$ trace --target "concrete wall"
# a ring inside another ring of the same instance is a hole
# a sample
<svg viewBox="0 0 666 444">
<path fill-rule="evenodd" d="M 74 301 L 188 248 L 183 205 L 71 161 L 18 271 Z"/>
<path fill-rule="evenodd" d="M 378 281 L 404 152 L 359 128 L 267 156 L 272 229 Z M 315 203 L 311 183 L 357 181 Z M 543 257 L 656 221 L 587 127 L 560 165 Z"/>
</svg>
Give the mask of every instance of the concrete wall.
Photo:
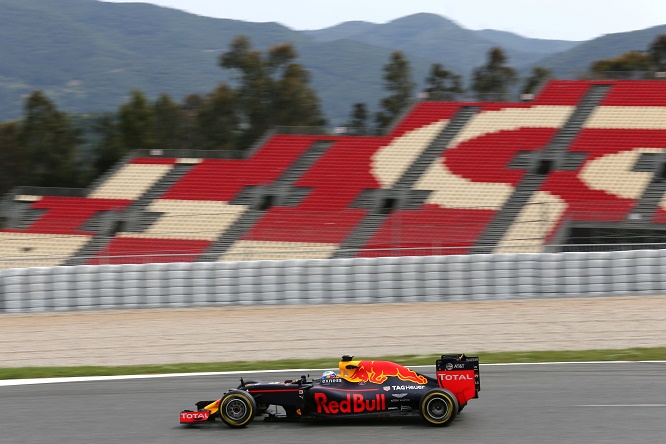
<svg viewBox="0 0 666 444">
<path fill-rule="evenodd" d="M 478 255 L 363 258 L 355 259 L 262 261 L 206 263 L 139 264 L 11 269 L 0 271 L 0 312 L 29 312 L 118 308 L 163 307 L 182 307 L 216 305 L 248 305 L 446 301 L 570 297 L 603 295 L 652 294 L 666 293 L 666 250 L 636 250 L 612 252 L 529 253 Z"/>
</svg>

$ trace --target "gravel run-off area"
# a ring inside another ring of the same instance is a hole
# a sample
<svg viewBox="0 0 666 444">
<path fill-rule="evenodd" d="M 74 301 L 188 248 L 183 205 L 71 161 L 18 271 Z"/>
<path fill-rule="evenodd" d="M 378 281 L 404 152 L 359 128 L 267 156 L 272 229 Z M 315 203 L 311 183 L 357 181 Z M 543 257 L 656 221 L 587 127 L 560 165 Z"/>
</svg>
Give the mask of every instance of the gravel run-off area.
<svg viewBox="0 0 666 444">
<path fill-rule="evenodd" d="M 273 360 L 288 358 L 330 358 L 348 354 L 364 357 L 413 354 L 466 353 L 505 351 L 612 349 L 666 346 L 666 296 L 638 296 L 527 300 L 339 305 L 227 307 L 121 310 L 0 315 L 0 367 L 105 365 L 103 366 L 202 362 Z"/>
</svg>

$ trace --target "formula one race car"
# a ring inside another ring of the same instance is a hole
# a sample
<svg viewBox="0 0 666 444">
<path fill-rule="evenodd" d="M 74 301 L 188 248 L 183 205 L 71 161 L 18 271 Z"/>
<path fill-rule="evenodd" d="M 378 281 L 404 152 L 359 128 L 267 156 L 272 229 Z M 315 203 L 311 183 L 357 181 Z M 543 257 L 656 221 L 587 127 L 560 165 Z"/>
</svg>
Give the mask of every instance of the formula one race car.
<svg viewBox="0 0 666 444">
<path fill-rule="evenodd" d="M 419 415 L 430 425 L 443 426 L 450 424 L 471 398 L 477 398 L 480 390 L 479 361 L 477 357 L 468 357 L 464 355 L 443 355 L 436 362 L 436 378 L 425 376 L 401 365 L 388 361 L 354 360 L 353 356 L 345 355 L 339 363 L 339 374 L 327 371 L 321 379 L 308 380 L 304 375 L 298 379 L 267 383 L 242 381 L 238 388 L 227 391 L 219 400 L 196 402 L 197 410 L 185 410 L 180 413 L 180 424 L 199 423 L 214 420 L 216 416 L 232 428 L 246 427 L 257 415 L 266 415 L 266 420 L 297 420 L 303 418 L 330 418 L 370 416 Z M 270 406 L 278 406 L 285 412 L 270 411 Z"/>
</svg>

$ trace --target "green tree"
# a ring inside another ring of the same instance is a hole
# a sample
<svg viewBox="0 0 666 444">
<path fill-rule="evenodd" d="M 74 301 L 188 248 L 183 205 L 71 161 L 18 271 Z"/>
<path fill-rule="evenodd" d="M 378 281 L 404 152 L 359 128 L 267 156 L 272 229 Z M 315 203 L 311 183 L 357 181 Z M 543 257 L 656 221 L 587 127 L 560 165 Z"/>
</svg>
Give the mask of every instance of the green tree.
<svg viewBox="0 0 666 444">
<path fill-rule="evenodd" d="M 438 63 L 436 63 L 431 65 L 431 69 L 426 81 L 426 87 L 423 92 L 428 93 L 428 99 L 435 100 L 450 101 L 455 99 L 457 94 L 464 92 L 461 76 L 445 69 L 443 65 Z"/>
<path fill-rule="evenodd" d="M 391 54 L 389 62 L 383 67 L 384 73 L 383 77 L 385 90 L 389 91 L 389 95 L 380 101 L 380 108 L 383 110 L 376 114 L 376 119 L 377 125 L 381 128 L 389 126 L 409 105 L 412 100 L 416 86 L 411 77 L 411 71 L 409 63 L 402 52 L 396 51 Z"/>
<path fill-rule="evenodd" d="M 552 77 L 552 72 L 546 68 L 541 66 L 537 66 L 532 68 L 530 75 L 526 79 L 521 90 L 521 94 L 533 94 L 539 86 Z"/>
<path fill-rule="evenodd" d="M 654 64 L 654 69 L 658 71 L 666 71 L 666 34 L 661 34 L 652 42 L 649 48 L 649 53 L 651 57 Z"/>
<path fill-rule="evenodd" d="M 352 108 L 350 119 L 345 125 L 349 130 L 350 134 L 360 134 L 364 132 L 368 128 L 369 124 L 369 114 L 365 103 L 355 103 Z"/>
<path fill-rule="evenodd" d="M 22 176 L 27 170 L 27 165 L 22 161 L 18 138 L 18 124 L 15 122 L 0 123 L 0 197 L 4 195 L 14 187 L 20 185 L 23 178 Z"/>
<path fill-rule="evenodd" d="M 78 148 L 81 142 L 81 132 L 72 125 L 67 115 L 59 110 L 41 91 L 35 91 L 26 99 L 24 116 L 18 131 L 18 138 L 23 157 L 30 167 L 22 179 L 26 185 L 52 187 L 57 186 L 66 187 L 79 185 L 77 163 Z"/>
<path fill-rule="evenodd" d="M 636 77 L 637 73 L 643 73 L 650 70 L 653 62 L 650 54 L 637 51 L 630 51 L 616 58 L 598 60 L 592 63 L 590 70 L 604 78 L 617 79 L 626 79 Z"/>
<path fill-rule="evenodd" d="M 95 158 L 93 163 L 94 175 L 99 176 L 109 169 L 123 157 L 128 152 L 128 148 L 124 144 L 120 129 L 118 124 L 116 115 L 105 115 L 100 117 L 94 128 L 96 133 L 100 135 L 100 141 L 95 148 L 94 153 Z"/>
<path fill-rule="evenodd" d="M 666 71 L 666 34 L 661 34 L 655 38 L 649 46 L 646 51 L 630 51 L 614 58 L 596 60 L 590 64 L 589 71 L 597 77 L 615 79 L 646 78 L 653 78 L 651 70 L 660 71 Z"/>
<path fill-rule="evenodd" d="M 324 122 L 319 106 L 319 101 L 314 91 L 309 86 L 309 75 L 305 69 L 293 61 L 298 57 L 293 45 L 283 44 L 272 47 L 264 54 L 252 49 L 250 41 L 246 36 L 239 36 L 231 43 L 229 51 L 221 55 L 219 63 L 222 68 L 236 70 L 239 74 L 237 79 L 238 85 L 234 92 L 236 99 L 236 107 L 242 128 L 238 142 L 239 147 L 243 149 L 248 147 L 264 134 L 267 130 L 276 125 L 302 126 L 319 125 Z"/>
<path fill-rule="evenodd" d="M 508 59 L 502 49 L 498 47 L 494 47 L 489 50 L 486 64 L 473 70 L 472 76 L 472 90 L 476 93 L 479 100 L 496 101 L 503 101 L 507 100 L 507 94 L 512 86 L 517 82 L 517 76 L 515 70 L 506 65 Z"/>
<path fill-rule="evenodd" d="M 135 90 L 131 94 L 130 100 L 119 107 L 118 111 L 114 114 L 101 117 L 95 126 L 95 130 L 100 136 L 100 141 L 95 148 L 95 159 L 93 163 L 95 173 L 102 174 L 129 153 L 134 150 L 139 149 L 146 150 L 160 148 L 160 137 L 158 133 L 156 122 L 156 111 L 143 92 Z M 160 107 L 165 108 L 170 107 L 170 100 L 162 99 Z"/>
<path fill-rule="evenodd" d="M 156 100 L 153 105 L 153 134 L 152 138 L 160 149 L 166 149 L 170 150 L 177 149 L 183 149 L 186 144 L 188 136 L 187 120 L 184 112 L 178 104 L 172 100 L 170 96 L 166 94 L 161 94 Z"/>
<path fill-rule="evenodd" d="M 284 126 L 321 126 L 326 124 L 321 111 L 319 101 L 314 91 L 307 86 L 310 80 L 310 75 L 301 65 L 292 63 L 285 67 L 282 77 L 274 83 L 274 92 L 272 106 L 273 121 L 275 125 Z"/>
<path fill-rule="evenodd" d="M 200 149 L 232 149 L 236 140 L 239 122 L 239 118 L 236 109 L 235 93 L 226 84 L 221 84 L 209 95 L 196 105 L 197 109 L 197 125 L 200 142 Z"/>
<path fill-rule="evenodd" d="M 129 102 L 121 106 L 118 113 L 118 123 L 120 132 L 120 136 L 124 147 L 124 151 L 123 155 L 132 150 L 139 149 L 150 149 L 159 148 L 155 135 L 155 113 L 151 104 L 143 92 L 135 90 L 131 93 L 131 97 Z"/>
</svg>

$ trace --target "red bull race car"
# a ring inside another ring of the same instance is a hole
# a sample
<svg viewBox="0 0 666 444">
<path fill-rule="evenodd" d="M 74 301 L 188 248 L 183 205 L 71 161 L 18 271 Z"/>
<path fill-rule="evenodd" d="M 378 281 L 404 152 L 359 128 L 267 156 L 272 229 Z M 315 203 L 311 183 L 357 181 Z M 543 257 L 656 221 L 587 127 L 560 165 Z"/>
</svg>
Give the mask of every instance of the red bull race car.
<svg viewBox="0 0 666 444">
<path fill-rule="evenodd" d="M 266 420 L 298 420 L 304 418 L 334 418 L 405 415 L 420 415 L 426 423 L 435 426 L 447 426 L 467 404 L 470 399 L 477 398 L 480 388 L 479 361 L 477 357 L 469 357 L 463 355 L 443 355 L 436 362 L 436 377 L 425 376 L 406 367 L 389 361 L 355 360 L 353 356 L 345 355 L 339 363 L 339 372 L 325 372 L 321 379 L 308 380 L 304 375 L 298 379 L 267 383 L 241 380 L 240 386 L 225 393 L 218 400 L 200 401 L 196 403 L 197 410 L 185 410 L 180 413 L 180 424 L 191 424 L 212 421 L 218 416 L 224 423 L 233 428 L 246 427 L 256 416 L 264 415 Z"/>
</svg>

